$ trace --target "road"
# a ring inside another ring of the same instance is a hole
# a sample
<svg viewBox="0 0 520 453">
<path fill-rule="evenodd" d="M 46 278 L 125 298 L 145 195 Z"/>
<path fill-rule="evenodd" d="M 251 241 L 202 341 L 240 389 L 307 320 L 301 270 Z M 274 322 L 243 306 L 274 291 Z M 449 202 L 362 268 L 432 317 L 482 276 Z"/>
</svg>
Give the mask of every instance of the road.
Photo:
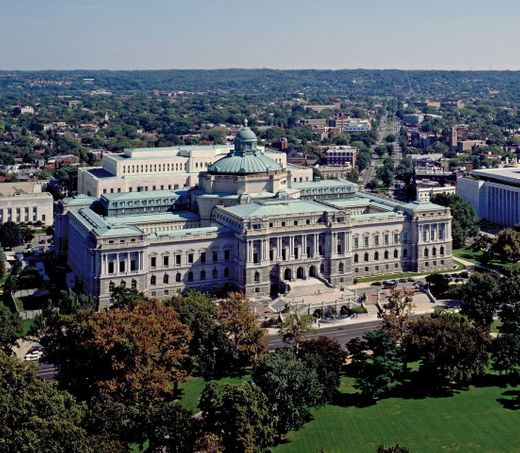
<svg viewBox="0 0 520 453">
<path fill-rule="evenodd" d="M 321 336 L 325 336 L 331 339 L 336 339 L 342 347 L 351 339 L 362 336 L 366 332 L 378 328 L 382 321 L 380 320 L 373 320 L 365 322 L 350 325 L 334 326 L 326 328 L 322 328 L 311 334 L 305 338 L 309 338 Z M 274 350 L 278 348 L 287 346 L 278 335 L 274 336 L 270 336 L 268 346 L 269 350 Z"/>
</svg>

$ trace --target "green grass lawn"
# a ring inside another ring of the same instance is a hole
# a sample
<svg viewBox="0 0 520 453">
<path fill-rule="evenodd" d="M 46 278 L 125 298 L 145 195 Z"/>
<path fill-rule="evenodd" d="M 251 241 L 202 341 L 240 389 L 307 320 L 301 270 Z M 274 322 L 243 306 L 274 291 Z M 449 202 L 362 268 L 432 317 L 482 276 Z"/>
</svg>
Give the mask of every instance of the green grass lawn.
<svg viewBox="0 0 520 453">
<path fill-rule="evenodd" d="M 376 276 L 357 278 L 355 279 L 355 283 L 366 283 L 378 281 L 389 280 L 396 280 L 402 278 L 417 277 L 429 275 L 433 272 L 426 273 L 406 272 L 402 272 L 398 273 L 393 273 Z M 436 273 L 447 273 L 460 271 L 465 269 L 465 266 L 458 262 L 454 262 L 455 266 L 452 268 L 439 271 L 436 271 Z"/>
<path fill-rule="evenodd" d="M 206 381 L 201 377 L 190 377 L 186 383 L 179 385 L 179 390 L 181 391 L 180 402 L 189 410 L 195 414 L 199 411 L 197 407 L 200 396 L 204 388 L 208 381 Z M 220 378 L 217 382 L 220 383 L 239 384 L 250 379 L 250 374 L 241 376 Z"/>
<path fill-rule="evenodd" d="M 520 410 L 507 409 L 497 400 L 514 398 L 503 393 L 511 391 L 511 387 L 474 387 L 450 397 L 429 397 L 421 399 L 394 398 L 383 400 L 372 406 L 360 408 L 348 405 L 348 394 L 354 392 L 350 378 L 343 378 L 341 392 L 346 403 L 342 405 L 330 404 L 313 411 L 314 419 L 305 425 L 300 431 L 288 433 L 288 442 L 274 448 L 274 453 L 318 453 L 322 448 L 325 453 L 374 453 L 381 442 L 390 445 L 398 443 L 410 449 L 412 453 L 465 452 L 507 453 L 520 451 Z M 519 395 L 518 387 L 514 392 Z"/>
<path fill-rule="evenodd" d="M 484 252 L 480 251 L 475 251 L 468 247 L 463 247 L 465 248 L 454 249 L 453 252 L 454 257 L 456 257 L 472 262 L 472 263 L 482 265 L 500 271 L 508 264 L 497 260 L 491 260 L 488 262 L 483 261 Z"/>
<path fill-rule="evenodd" d="M 34 323 L 34 320 L 30 319 L 32 320 L 22 320 L 22 332 L 20 333 L 20 337 L 25 337 L 28 333 L 30 329 Z"/>
</svg>

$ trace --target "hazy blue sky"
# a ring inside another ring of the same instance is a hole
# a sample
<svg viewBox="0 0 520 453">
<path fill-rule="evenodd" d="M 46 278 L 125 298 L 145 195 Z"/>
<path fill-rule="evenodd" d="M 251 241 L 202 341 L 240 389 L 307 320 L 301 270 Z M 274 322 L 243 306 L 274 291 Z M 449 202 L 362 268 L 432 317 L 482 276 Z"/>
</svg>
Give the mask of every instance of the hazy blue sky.
<svg viewBox="0 0 520 453">
<path fill-rule="evenodd" d="M 263 67 L 278 68 L 321 68 L 520 69 L 520 0 L 327 0 L 119 0 L 0 0 L 0 69 L 118 69 Z"/>
</svg>

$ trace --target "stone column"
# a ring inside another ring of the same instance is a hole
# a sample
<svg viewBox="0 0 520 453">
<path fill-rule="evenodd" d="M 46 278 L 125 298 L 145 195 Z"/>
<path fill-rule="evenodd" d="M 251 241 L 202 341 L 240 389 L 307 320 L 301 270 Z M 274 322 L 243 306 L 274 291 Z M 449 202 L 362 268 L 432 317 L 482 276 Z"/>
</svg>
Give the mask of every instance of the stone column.
<svg viewBox="0 0 520 453">
<path fill-rule="evenodd" d="M 294 243 L 295 245 L 294 236 L 292 235 L 290 236 L 290 240 L 289 253 L 290 257 L 294 258 Z"/>
</svg>

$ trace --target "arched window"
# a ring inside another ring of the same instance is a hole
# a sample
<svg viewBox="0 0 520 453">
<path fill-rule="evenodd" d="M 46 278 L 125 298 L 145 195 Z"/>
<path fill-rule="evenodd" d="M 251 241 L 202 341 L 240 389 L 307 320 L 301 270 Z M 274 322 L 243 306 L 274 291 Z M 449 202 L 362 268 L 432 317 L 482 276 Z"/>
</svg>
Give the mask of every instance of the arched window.
<svg viewBox="0 0 520 453">
<path fill-rule="evenodd" d="M 115 283 L 112 281 L 110 281 L 109 286 L 109 292 L 112 293 L 114 291 L 115 287 Z"/>
<path fill-rule="evenodd" d="M 150 279 L 150 284 L 152 285 L 156 285 L 156 276 L 154 275 L 152 275 Z"/>
<path fill-rule="evenodd" d="M 218 277 L 218 272 L 216 268 L 214 269 L 213 269 L 212 273 L 212 277 L 213 279 L 217 279 Z"/>
<path fill-rule="evenodd" d="M 201 281 L 206 279 L 206 273 L 203 269 L 200 273 L 200 279 Z"/>
<path fill-rule="evenodd" d="M 389 258 L 389 253 L 386 249 L 384 252 L 384 258 L 385 260 Z"/>
<path fill-rule="evenodd" d="M 429 250 L 430 249 L 426 248 L 424 250 L 424 257 L 428 257 L 429 255 Z"/>
<path fill-rule="evenodd" d="M 169 276 L 170 275 L 166 274 L 163 277 L 163 282 L 164 284 L 168 284 L 169 282 Z"/>
<path fill-rule="evenodd" d="M 137 281 L 134 279 L 132 279 L 131 284 L 131 289 L 135 289 L 133 290 L 137 289 Z"/>
<path fill-rule="evenodd" d="M 188 274 L 188 281 L 191 282 L 193 281 L 193 272 L 190 271 Z"/>
<path fill-rule="evenodd" d="M 254 277 L 254 282 L 260 282 L 260 274 L 259 272 L 255 272 Z"/>
<path fill-rule="evenodd" d="M 436 247 L 433 247 L 432 250 L 432 256 L 436 256 L 437 255 L 437 251 Z"/>
<path fill-rule="evenodd" d="M 355 254 L 354 257 L 354 262 L 357 263 L 359 262 L 359 258 L 358 254 Z"/>
<path fill-rule="evenodd" d="M 181 282 L 181 275 L 178 271 L 175 278 L 176 282 Z"/>
<path fill-rule="evenodd" d="M 366 253 L 364 255 L 364 261 L 367 262 L 369 261 L 369 255 L 370 254 Z"/>
<path fill-rule="evenodd" d="M 375 252 L 374 255 L 374 259 L 375 261 L 379 260 L 379 252 Z"/>
<path fill-rule="evenodd" d="M 399 254 L 398 250 L 396 250 L 398 249 L 394 250 L 394 258 L 398 258 Z"/>
<path fill-rule="evenodd" d="M 120 285 L 121 288 L 126 288 L 126 282 L 123 280 L 121 280 Z"/>
<path fill-rule="evenodd" d="M 343 262 L 340 262 L 338 266 L 338 272 L 341 273 L 339 274 L 344 273 L 344 266 Z"/>
<path fill-rule="evenodd" d="M 224 276 L 225 278 L 229 277 L 229 268 L 225 268 L 224 271 Z"/>
<path fill-rule="evenodd" d="M 441 246 L 440 249 L 440 255 L 444 255 L 445 251 L 444 246 Z"/>
</svg>

